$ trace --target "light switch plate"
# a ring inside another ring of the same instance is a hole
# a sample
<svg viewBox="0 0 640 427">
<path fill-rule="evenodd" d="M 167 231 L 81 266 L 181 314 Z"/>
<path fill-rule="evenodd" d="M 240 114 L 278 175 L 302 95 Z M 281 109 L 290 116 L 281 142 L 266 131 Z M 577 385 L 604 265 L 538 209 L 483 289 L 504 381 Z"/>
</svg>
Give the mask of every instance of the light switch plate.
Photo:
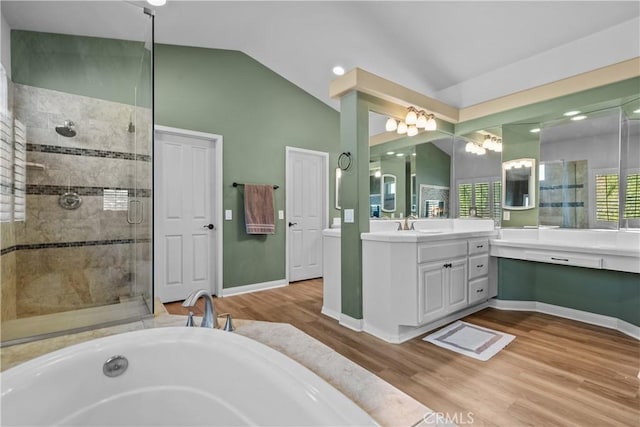
<svg viewBox="0 0 640 427">
<path fill-rule="evenodd" d="M 278 213 L 278 218 L 281 220 L 285 219 L 284 218 L 284 212 L 283 210 L 279 210 Z"/>
<path fill-rule="evenodd" d="M 232 214 L 232 210 L 225 210 L 225 220 L 232 220 L 233 216 Z"/>
<path fill-rule="evenodd" d="M 503 211 L 503 220 L 508 221 L 510 220 L 510 211 Z"/>
<path fill-rule="evenodd" d="M 344 209 L 344 223 L 354 223 L 354 209 Z"/>
</svg>

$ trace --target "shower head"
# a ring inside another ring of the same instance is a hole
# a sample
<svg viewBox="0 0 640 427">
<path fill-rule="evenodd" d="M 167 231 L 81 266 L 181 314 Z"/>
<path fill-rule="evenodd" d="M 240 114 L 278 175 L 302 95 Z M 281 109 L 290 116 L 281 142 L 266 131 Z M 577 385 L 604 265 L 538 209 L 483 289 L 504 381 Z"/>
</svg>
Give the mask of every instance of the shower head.
<svg viewBox="0 0 640 427">
<path fill-rule="evenodd" d="M 66 137 L 73 137 L 77 134 L 74 128 L 74 123 L 70 120 L 66 120 L 63 125 L 55 127 L 56 132 L 60 135 Z"/>
</svg>

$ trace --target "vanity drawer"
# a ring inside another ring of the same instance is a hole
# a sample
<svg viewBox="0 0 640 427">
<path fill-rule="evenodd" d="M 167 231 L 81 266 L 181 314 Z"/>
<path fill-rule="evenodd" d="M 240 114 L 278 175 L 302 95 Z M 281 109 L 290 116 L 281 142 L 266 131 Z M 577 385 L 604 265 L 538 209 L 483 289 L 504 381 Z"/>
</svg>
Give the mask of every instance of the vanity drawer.
<svg viewBox="0 0 640 427">
<path fill-rule="evenodd" d="M 469 282 L 469 294 L 468 298 L 469 304 L 479 301 L 488 299 L 488 278 L 482 278 L 475 280 Z"/>
<path fill-rule="evenodd" d="M 463 240 L 459 241 L 442 243 L 432 243 L 422 244 L 418 246 L 418 263 L 428 262 L 461 257 L 466 257 L 467 253 L 467 242 Z"/>
<path fill-rule="evenodd" d="M 474 239 L 468 241 L 469 247 L 469 255 L 471 255 L 488 252 L 489 248 L 489 242 L 487 238 L 482 239 Z"/>
<path fill-rule="evenodd" d="M 488 265 L 489 257 L 487 253 L 483 255 L 478 255 L 469 257 L 469 279 L 473 279 L 478 277 L 483 276 L 488 274 Z"/>
</svg>

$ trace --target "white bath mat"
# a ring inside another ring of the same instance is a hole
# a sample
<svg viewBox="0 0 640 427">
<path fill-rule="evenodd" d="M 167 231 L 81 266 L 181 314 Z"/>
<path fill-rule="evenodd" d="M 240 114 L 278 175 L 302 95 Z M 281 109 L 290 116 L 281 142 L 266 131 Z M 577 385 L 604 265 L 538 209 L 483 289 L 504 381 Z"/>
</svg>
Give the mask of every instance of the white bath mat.
<svg viewBox="0 0 640 427">
<path fill-rule="evenodd" d="M 458 321 L 425 337 L 423 340 L 447 349 L 479 360 L 486 361 L 496 354 L 513 340 L 515 336 L 501 332 L 460 321 Z"/>
</svg>

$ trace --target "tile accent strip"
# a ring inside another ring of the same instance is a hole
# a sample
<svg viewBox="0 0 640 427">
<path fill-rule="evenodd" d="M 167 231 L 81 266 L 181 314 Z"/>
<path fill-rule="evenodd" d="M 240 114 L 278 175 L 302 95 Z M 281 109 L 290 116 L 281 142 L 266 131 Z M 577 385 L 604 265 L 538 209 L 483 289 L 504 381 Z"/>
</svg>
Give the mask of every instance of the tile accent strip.
<svg viewBox="0 0 640 427">
<path fill-rule="evenodd" d="M 59 248 L 80 247 L 92 246 L 139 243 L 150 243 L 152 239 L 148 238 L 142 239 L 123 239 L 101 240 L 88 241 L 66 242 L 43 243 L 37 244 L 26 244 L 16 245 L 0 250 L 0 255 L 4 255 L 14 251 L 25 250 Z"/>
<path fill-rule="evenodd" d="M 569 185 L 564 185 L 544 186 L 540 186 L 540 190 L 547 190 L 566 189 L 570 189 L 583 188 L 585 184 L 567 184 Z"/>
<path fill-rule="evenodd" d="M 538 206 L 542 208 L 547 207 L 584 207 L 584 202 L 552 202 L 544 203 L 546 202 L 541 202 Z"/>
<path fill-rule="evenodd" d="M 69 191 L 77 192 L 79 196 L 103 196 L 104 187 L 66 186 L 28 184 L 26 187 L 26 195 L 62 195 Z M 127 190 L 129 197 L 151 197 L 151 189 L 140 189 L 116 187 L 106 187 L 106 189 L 121 190 Z"/>
<path fill-rule="evenodd" d="M 107 158 L 127 160 L 137 160 L 147 162 L 151 162 L 151 155 L 101 150 L 80 148 L 72 147 L 65 147 L 42 144 L 37 144 L 27 143 L 27 151 L 70 155 Z"/>
</svg>

